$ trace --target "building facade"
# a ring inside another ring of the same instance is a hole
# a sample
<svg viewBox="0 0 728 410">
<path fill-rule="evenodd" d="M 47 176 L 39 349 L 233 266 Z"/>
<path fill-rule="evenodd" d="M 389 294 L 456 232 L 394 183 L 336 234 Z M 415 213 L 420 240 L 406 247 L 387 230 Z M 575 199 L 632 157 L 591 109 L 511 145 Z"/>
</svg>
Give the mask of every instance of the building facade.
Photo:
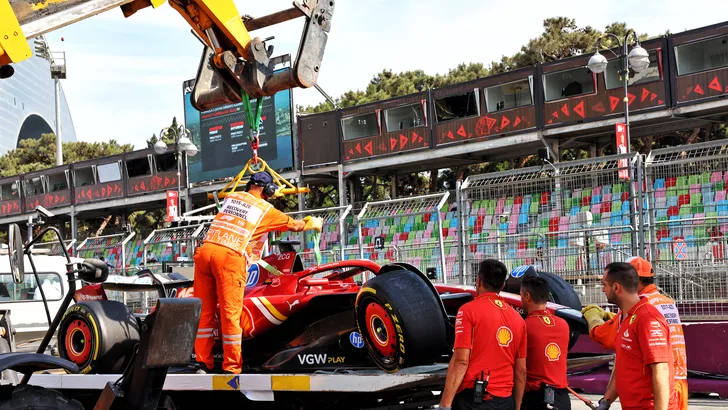
<svg viewBox="0 0 728 410">
<path fill-rule="evenodd" d="M 11 78 L 0 80 L 0 155 L 3 155 L 10 150 L 16 148 L 21 140 L 31 138 L 39 138 L 44 133 L 52 133 L 56 130 L 55 99 L 55 84 L 50 74 L 50 61 L 36 54 L 36 45 L 44 41 L 43 39 L 29 40 L 34 56 L 14 65 L 15 73 Z M 65 142 L 76 141 L 76 135 L 70 111 L 63 90 L 61 80 L 61 127 L 62 137 Z"/>
</svg>

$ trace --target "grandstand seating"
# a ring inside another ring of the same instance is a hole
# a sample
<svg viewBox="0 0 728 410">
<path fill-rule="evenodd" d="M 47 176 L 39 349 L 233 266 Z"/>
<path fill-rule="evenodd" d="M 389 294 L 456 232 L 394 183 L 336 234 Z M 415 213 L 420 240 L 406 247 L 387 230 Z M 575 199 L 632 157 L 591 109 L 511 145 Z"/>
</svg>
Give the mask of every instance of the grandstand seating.
<svg viewBox="0 0 728 410">
<path fill-rule="evenodd" d="M 473 261 L 498 254 L 497 245 L 501 244 L 501 258 L 513 265 L 538 263 L 542 255 L 540 249 L 548 245 L 553 270 L 597 269 L 614 259 L 614 249 L 629 251 L 631 244 L 631 231 L 621 228 L 630 225 L 630 207 L 628 185 L 622 181 L 607 185 L 591 187 L 572 186 L 562 192 L 562 211 L 556 210 L 553 192 L 522 189 L 521 195 L 466 201 L 464 212 L 468 242 L 466 252 Z M 685 240 L 689 253 L 728 232 L 728 200 L 726 196 L 727 171 L 709 171 L 699 174 L 655 179 L 651 187 L 647 187 L 644 207 L 654 207 L 656 241 L 660 243 L 656 260 L 674 260 L 672 244 L 677 237 Z M 382 263 L 395 260 L 406 261 L 425 270 L 429 267 L 440 268 L 436 212 L 410 216 L 383 216 L 362 223 L 364 258 Z M 457 242 L 459 222 L 452 194 L 443 211 L 442 231 L 444 236 L 446 265 L 457 271 Z M 590 253 L 594 254 L 598 241 L 605 251 L 590 260 L 590 266 L 584 266 L 583 251 L 573 243 L 583 245 L 584 235 L 571 232 L 583 228 L 578 220 L 579 212 L 590 211 L 592 216 L 591 228 L 602 228 L 604 232 L 592 232 L 589 245 Z M 339 229 L 336 221 L 327 221 L 321 236 L 322 263 L 339 260 Z M 121 252 L 118 246 L 107 249 L 80 249 L 79 257 L 105 257 L 108 262 L 120 269 Z M 353 217 L 348 216 L 345 258 L 359 258 L 358 242 L 358 228 Z M 143 238 L 136 237 L 126 245 L 126 266 L 137 266 L 143 264 Z M 148 248 L 148 258 L 154 257 L 158 262 L 177 260 L 178 248 L 155 243 Z M 313 236 L 307 232 L 301 252 L 311 255 L 305 261 L 313 261 Z M 299 233 L 287 232 L 277 236 L 285 240 L 300 240 Z M 384 249 L 375 249 L 375 237 L 384 237 Z"/>
</svg>

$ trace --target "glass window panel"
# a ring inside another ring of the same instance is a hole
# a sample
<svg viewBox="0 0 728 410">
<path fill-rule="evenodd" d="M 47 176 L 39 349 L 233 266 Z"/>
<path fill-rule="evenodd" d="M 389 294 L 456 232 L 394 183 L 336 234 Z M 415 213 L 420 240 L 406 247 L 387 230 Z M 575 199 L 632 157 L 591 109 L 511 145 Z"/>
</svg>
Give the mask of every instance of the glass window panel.
<svg viewBox="0 0 728 410">
<path fill-rule="evenodd" d="M 388 109 L 384 111 L 387 127 L 387 132 L 399 131 L 419 127 L 426 126 L 425 116 L 421 103 L 410 105 Z"/>
<path fill-rule="evenodd" d="M 592 74 L 585 66 L 559 72 L 550 73 L 543 76 L 544 80 L 544 85 L 545 99 L 547 102 L 580 95 L 590 94 L 594 92 L 594 83 Z"/>
<path fill-rule="evenodd" d="M 486 102 L 488 113 L 512 109 L 533 104 L 531 84 L 531 76 L 528 78 L 504 84 L 499 84 L 485 89 L 486 95 Z"/>
</svg>

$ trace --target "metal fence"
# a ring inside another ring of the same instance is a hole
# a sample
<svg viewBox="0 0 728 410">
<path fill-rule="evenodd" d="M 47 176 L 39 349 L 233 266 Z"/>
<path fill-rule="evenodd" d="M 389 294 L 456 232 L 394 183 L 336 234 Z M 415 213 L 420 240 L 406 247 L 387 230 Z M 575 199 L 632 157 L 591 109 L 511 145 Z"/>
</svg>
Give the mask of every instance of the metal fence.
<svg viewBox="0 0 728 410">
<path fill-rule="evenodd" d="M 510 269 L 523 265 L 533 265 L 561 276 L 577 287 L 583 303 L 592 303 L 604 297 L 593 290 L 600 286 L 601 273 L 608 262 L 624 260 L 635 253 L 634 216 L 635 188 L 624 177 L 629 166 L 636 164 L 636 155 L 620 155 L 472 176 L 468 177 L 461 187 L 462 224 L 460 225 L 464 283 L 474 284 L 478 262 L 486 258 L 498 258 Z"/>
<path fill-rule="evenodd" d="M 393 246 L 410 249 L 409 254 L 402 250 L 402 257 L 395 257 L 396 261 L 407 262 L 417 266 L 424 264 L 437 266 L 437 281 L 447 282 L 458 281 L 457 252 L 451 256 L 446 251 L 445 245 L 446 235 L 451 240 L 456 240 L 457 228 L 443 228 L 442 209 L 449 196 L 449 192 L 365 203 L 357 216 L 359 244 L 359 258 L 372 260 L 391 259 Z M 451 221 L 453 226 L 457 226 L 457 220 Z"/>
<path fill-rule="evenodd" d="M 348 232 L 345 221 L 352 209 L 351 205 L 343 207 L 334 207 L 314 209 L 287 213 L 290 217 L 295 218 L 306 216 L 320 217 L 323 221 L 322 231 L 319 240 L 319 245 L 323 263 L 331 262 L 345 259 L 345 249 L 347 245 Z M 300 241 L 302 244 L 301 249 L 305 255 L 304 262 L 311 258 L 310 262 L 316 263 L 315 253 L 309 250 L 314 249 L 314 233 L 310 231 L 300 233 L 292 232 L 287 232 L 281 233 L 277 239 L 289 241 Z M 275 235 L 271 234 L 270 239 L 276 239 Z M 308 264 L 305 266 L 312 266 Z"/>
<path fill-rule="evenodd" d="M 203 223 L 154 230 L 143 242 L 143 266 L 151 269 L 161 265 L 163 261 L 192 261 L 195 248 L 200 245 L 203 238 L 210 226 L 210 222 L 201 222 Z M 158 252 L 160 260 L 152 261 L 149 256 L 150 248 L 156 245 L 161 245 L 171 249 Z"/>
<path fill-rule="evenodd" d="M 67 253 L 72 256 L 72 250 L 73 246 L 76 242 L 75 238 L 68 240 L 63 240 L 63 247 L 56 241 L 37 243 L 33 246 L 33 250 L 36 251 L 40 249 L 47 252 L 48 255 L 55 256 L 64 256 L 63 249 L 64 247 Z"/>
<path fill-rule="evenodd" d="M 646 247 L 655 267 L 658 286 L 678 302 L 682 317 L 723 318 L 728 314 L 728 262 L 725 255 L 728 226 L 728 201 L 726 197 L 726 185 L 728 181 L 728 147 L 725 140 L 651 151 L 645 162 L 645 181 L 648 204 L 649 228 L 646 233 Z"/>
<path fill-rule="evenodd" d="M 126 273 L 126 244 L 136 235 L 135 231 L 128 234 L 124 233 L 87 238 L 78 245 L 77 249 L 78 257 L 83 258 L 97 258 L 104 257 L 107 263 L 114 267 L 117 272 Z"/>
</svg>

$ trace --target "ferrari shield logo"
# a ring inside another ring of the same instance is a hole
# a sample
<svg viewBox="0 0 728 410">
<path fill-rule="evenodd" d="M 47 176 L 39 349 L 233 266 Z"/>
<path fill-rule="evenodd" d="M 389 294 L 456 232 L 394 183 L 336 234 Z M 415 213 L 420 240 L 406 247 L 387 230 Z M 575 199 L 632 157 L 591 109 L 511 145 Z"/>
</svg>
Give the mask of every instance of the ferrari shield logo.
<svg viewBox="0 0 728 410">
<path fill-rule="evenodd" d="M 504 309 L 506 308 L 505 305 L 502 300 L 498 299 L 491 299 L 491 301 L 496 307 L 500 309 Z"/>
<path fill-rule="evenodd" d="M 633 324 L 636 319 L 636 314 L 635 314 L 631 316 L 629 323 L 630 325 Z"/>
<path fill-rule="evenodd" d="M 538 317 L 545 326 L 550 327 L 554 326 L 555 324 L 554 320 L 549 316 L 538 316 Z"/>
</svg>

